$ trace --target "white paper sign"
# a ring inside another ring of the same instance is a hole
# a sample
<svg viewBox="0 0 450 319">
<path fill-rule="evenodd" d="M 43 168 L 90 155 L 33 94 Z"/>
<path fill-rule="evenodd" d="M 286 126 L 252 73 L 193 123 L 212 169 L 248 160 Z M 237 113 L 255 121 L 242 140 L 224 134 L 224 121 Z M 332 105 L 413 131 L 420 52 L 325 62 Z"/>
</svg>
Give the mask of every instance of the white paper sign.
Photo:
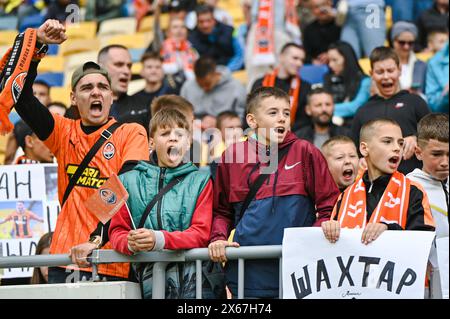
<svg viewBox="0 0 450 319">
<path fill-rule="evenodd" d="M 442 293 L 442 297 L 445 299 L 449 299 L 449 237 L 445 237 L 436 239 L 437 252 L 438 258 L 438 263 L 440 278 Z"/>
<path fill-rule="evenodd" d="M 341 229 L 340 239 L 333 245 L 326 240 L 320 227 L 291 228 L 285 229 L 283 241 L 283 298 L 292 299 L 310 298 L 315 299 L 331 299 L 420 298 L 424 298 L 425 273 L 430 249 L 435 233 L 422 231 L 386 231 L 376 240 L 367 246 L 361 243 L 362 229 Z"/>
<path fill-rule="evenodd" d="M 57 181 L 57 164 L 25 164 L 23 165 L 10 165 L 0 166 L 0 236 L 1 256 L 26 256 L 34 254 L 40 237 L 46 233 L 54 230 L 60 209 L 58 200 Z M 31 277 L 33 268 L 13 268 L 3 270 L 2 278 Z"/>
</svg>

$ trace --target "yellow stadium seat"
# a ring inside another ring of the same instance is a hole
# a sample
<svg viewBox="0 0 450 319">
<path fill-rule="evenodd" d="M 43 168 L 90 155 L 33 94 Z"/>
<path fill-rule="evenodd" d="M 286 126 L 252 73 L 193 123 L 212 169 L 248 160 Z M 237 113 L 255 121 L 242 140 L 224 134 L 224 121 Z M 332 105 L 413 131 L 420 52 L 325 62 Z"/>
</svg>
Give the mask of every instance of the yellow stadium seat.
<svg viewBox="0 0 450 319">
<path fill-rule="evenodd" d="M 370 62 L 369 58 L 363 58 L 358 60 L 359 64 L 363 70 L 367 75 L 370 75 L 371 65 L 370 67 Z"/>
<path fill-rule="evenodd" d="M 128 95 L 132 95 L 144 89 L 145 85 L 146 84 L 145 79 L 138 79 L 140 80 L 135 80 L 130 82 L 129 84 L 128 91 Z"/>
<path fill-rule="evenodd" d="M 100 46 L 100 40 L 96 38 L 92 39 L 75 39 L 66 41 L 61 45 L 60 49 L 59 54 L 63 56 L 66 56 L 79 53 L 88 51 L 99 50 Z"/>
<path fill-rule="evenodd" d="M 139 27 L 138 32 L 148 32 L 153 30 L 154 25 L 154 21 L 153 16 L 145 16 L 141 21 Z"/>
<path fill-rule="evenodd" d="M 232 73 L 233 78 L 239 81 L 245 86 L 247 85 L 248 79 L 247 71 L 245 70 L 239 70 L 241 71 L 236 71 Z"/>
<path fill-rule="evenodd" d="M 417 59 L 418 59 L 424 62 L 428 62 L 429 59 L 433 57 L 433 53 L 431 52 L 423 52 L 421 53 L 416 53 L 416 55 Z"/>
<path fill-rule="evenodd" d="M 168 13 L 164 13 L 160 15 L 160 26 L 162 30 L 167 30 L 169 26 L 170 20 L 170 15 Z"/>
<path fill-rule="evenodd" d="M 391 6 L 386 6 L 385 15 L 386 26 L 386 30 L 389 30 L 392 26 L 393 22 L 392 15 L 392 10 Z"/>
<path fill-rule="evenodd" d="M 70 92 L 71 92 L 70 88 L 66 87 L 52 87 L 50 91 L 50 95 L 52 103 L 53 102 L 61 102 L 68 106 L 70 105 Z"/>
<path fill-rule="evenodd" d="M 151 38 L 151 36 L 149 32 L 145 33 L 127 34 L 122 35 L 118 35 L 108 38 L 107 43 L 107 44 L 111 45 L 112 44 L 118 44 L 123 45 L 129 49 L 138 49 L 147 47 L 149 45 Z"/>
<path fill-rule="evenodd" d="M 15 39 L 18 34 L 18 31 L 14 30 L 1 30 L 0 33 L 0 45 L 4 45 L 7 46 L 12 47 L 13 44 Z"/>
<path fill-rule="evenodd" d="M 82 39 L 91 39 L 96 37 L 97 27 L 97 22 L 95 21 L 84 21 L 79 23 L 66 26 L 66 33 L 69 39 L 81 38 Z"/>
<path fill-rule="evenodd" d="M 140 74 L 140 73 L 142 69 L 142 63 L 140 62 L 135 62 L 137 63 L 133 63 L 132 67 L 131 71 L 132 69 L 132 74 Z"/>
<path fill-rule="evenodd" d="M 133 34 L 136 32 L 137 20 L 133 17 L 127 17 L 123 18 L 118 18 L 107 20 L 101 23 L 98 33 L 99 36 L 111 35 L 120 34 Z"/>
<path fill-rule="evenodd" d="M 64 58 L 61 56 L 45 56 L 41 61 L 38 66 L 38 71 L 39 73 L 52 72 L 64 72 Z"/>
</svg>

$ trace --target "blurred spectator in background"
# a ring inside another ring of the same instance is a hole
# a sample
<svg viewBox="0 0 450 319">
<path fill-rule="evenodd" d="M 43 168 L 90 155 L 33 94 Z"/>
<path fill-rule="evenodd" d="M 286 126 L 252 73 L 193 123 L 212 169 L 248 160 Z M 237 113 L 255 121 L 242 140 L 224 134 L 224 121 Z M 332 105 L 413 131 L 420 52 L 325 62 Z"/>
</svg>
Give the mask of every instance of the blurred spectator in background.
<svg viewBox="0 0 450 319">
<path fill-rule="evenodd" d="M 440 50 L 434 57 L 429 60 L 426 77 L 426 95 L 430 109 L 434 112 L 442 112 L 449 113 L 449 42 L 447 42 L 443 49 Z"/>
<path fill-rule="evenodd" d="M 214 11 L 214 16 L 215 20 L 222 23 L 230 26 L 233 27 L 233 19 L 231 15 L 225 10 L 217 7 L 217 2 L 218 4 L 219 0 L 204 0 L 204 4 L 212 7 Z M 187 28 L 192 29 L 194 29 L 197 24 L 197 17 L 195 12 L 192 11 L 187 14 L 186 19 L 186 24 Z"/>
<path fill-rule="evenodd" d="M 419 49 L 423 49 L 427 47 L 427 37 L 429 33 L 433 30 L 437 28 L 444 29 L 448 29 L 449 9 L 449 0 L 435 0 L 432 6 L 427 7 L 430 8 L 423 12 L 420 16 L 417 21 L 418 31 L 419 32 L 418 39 Z M 401 1 L 406 4 L 412 1 Z M 398 13 L 394 9 L 393 13 Z M 409 20 L 408 18 L 403 20 Z M 411 21 L 416 21 L 415 19 Z"/>
<path fill-rule="evenodd" d="M 150 106 L 154 98 L 167 94 L 179 94 L 179 89 L 177 85 L 173 80 L 166 79 L 164 75 L 162 57 L 157 52 L 147 52 L 141 57 L 142 68 L 141 75 L 146 83 L 145 88 L 132 96 L 133 99 L 138 105 L 147 106 L 142 108 L 139 115 L 146 118 L 145 123 L 149 126 L 151 115 L 150 110 Z"/>
<path fill-rule="evenodd" d="M 426 51 L 431 53 L 433 55 L 435 54 L 443 48 L 449 40 L 449 36 L 448 29 L 442 29 L 438 28 L 433 30 L 428 34 L 427 41 L 427 46 Z"/>
<path fill-rule="evenodd" d="M 45 255 L 49 254 L 50 250 L 51 240 L 52 240 L 53 232 L 51 232 L 44 234 L 40 239 L 36 248 L 35 255 Z M 38 267 L 34 268 L 33 273 L 30 284 L 47 284 L 48 282 L 48 267 L 46 266 L 41 266 L 43 267 Z"/>
<path fill-rule="evenodd" d="M 48 163 L 53 163 L 54 156 L 48 148 L 37 136 L 27 124 L 22 120 L 21 120 L 15 124 L 13 132 L 17 140 L 18 145 L 22 148 L 24 155 L 20 156 L 16 159 L 15 164 L 25 164 Z"/>
<path fill-rule="evenodd" d="M 5 156 L 4 165 L 13 164 L 16 159 L 24 154 L 22 149 L 19 149 L 20 144 L 15 135 L 14 130 L 8 137 L 5 152 Z M 50 92 L 50 87 L 47 82 L 40 80 L 36 80 L 32 86 L 33 94 L 43 105 L 47 106 L 51 103 Z"/>
<path fill-rule="evenodd" d="M 88 21 L 96 20 L 99 24 L 104 21 L 110 19 L 122 17 L 125 14 L 123 5 L 127 2 L 124 0 L 86 0 L 86 11 L 85 20 Z"/>
<path fill-rule="evenodd" d="M 334 116 L 345 119 L 344 121 L 335 119 L 336 123 L 348 125 L 360 106 L 367 102 L 370 96 L 370 78 L 364 72 L 360 66 L 353 48 L 346 42 L 340 41 L 331 45 L 328 50 L 329 66 L 330 72 L 325 75 L 324 80 L 324 88 L 331 93 L 333 97 L 335 105 Z"/>
<path fill-rule="evenodd" d="M 193 71 L 195 62 L 198 58 L 198 54 L 189 41 L 187 40 L 188 32 L 183 20 L 178 18 L 174 18 L 170 20 L 167 37 L 162 44 L 161 53 L 163 60 L 163 68 L 165 74 L 175 74 L 179 72 L 183 73 L 185 79 L 193 79 L 195 75 Z"/>
<path fill-rule="evenodd" d="M 44 81 L 40 80 L 36 80 L 33 84 L 32 88 L 34 96 L 44 105 L 47 106 L 49 105 L 51 101 L 50 94 L 50 86 Z"/>
<path fill-rule="evenodd" d="M 110 110 L 110 116 L 113 116 L 118 122 L 125 123 L 137 123 L 142 125 L 148 131 L 149 109 L 149 104 L 141 104 L 132 97 L 127 94 L 129 84 L 132 76 L 131 69 L 132 63 L 131 56 L 127 48 L 121 45 L 108 45 L 100 50 L 98 57 L 98 63 L 106 69 L 111 79 L 111 88 L 113 95 L 113 103 Z"/>
<path fill-rule="evenodd" d="M 216 21 L 213 14 L 214 10 L 212 7 L 204 5 L 196 8 L 197 20 L 197 25 L 194 30 L 191 31 L 188 38 L 201 57 L 208 56 L 212 58 L 220 65 L 228 65 L 235 53 L 233 45 L 233 28 L 220 22 Z"/>
<path fill-rule="evenodd" d="M 303 33 L 303 43 L 306 53 L 306 63 L 321 64 L 328 64 L 328 56 L 327 52 L 329 45 L 339 40 L 341 31 L 340 27 L 335 24 L 335 13 L 333 9 L 331 0 L 311 0 L 310 3 L 312 12 L 315 18 L 314 22 L 306 26 Z"/>
<path fill-rule="evenodd" d="M 417 142 L 417 124 L 421 118 L 430 112 L 426 102 L 421 97 L 416 94 L 412 94 L 405 90 L 400 90 L 401 63 L 398 56 L 392 48 L 384 47 L 378 47 L 372 52 L 370 57 L 371 69 L 371 76 L 377 87 L 378 91 L 378 95 L 372 96 L 369 101 L 358 109 L 352 122 L 352 137 L 356 145 L 359 145 L 360 130 L 363 125 L 371 120 L 382 117 L 386 117 L 395 121 L 400 124 L 404 141 L 404 148 L 402 160 L 398 168 L 401 173 L 406 174 L 421 166 L 414 153 Z"/>
<path fill-rule="evenodd" d="M 418 17 L 426 10 L 430 8 L 433 4 L 433 0 L 386 0 L 386 5 L 390 5 L 392 9 L 392 19 L 394 23 L 400 21 L 417 21 Z"/>
<path fill-rule="evenodd" d="M 51 113 L 58 114 L 61 116 L 65 116 L 67 109 L 66 105 L 64 103 L 55 101 L 48 104 L 48 108 Z"/>
<path fill-rule="evenodd" d="M 384 6 L 385 6 L 384 0 L 348 0 L 348 10 L 346 14 L 345 21 L 342 27 L 341 36 L 341 40 L 349 43 L 353 48 L 358 59 L 362 57 L 367 56 L 371 53 L 374 48 L 383 45 L 386 37 L 386 26 Z"/>
<path fill-rule="evenodd" d="M 79 1 L 77 0 L 57 0 L 49 2 L 46 15 L 45 16 L 44 20 L 50 19 L 54 19 L 58 20 L 63 23 L 65 23 L 68 16 L 74 12 L 73 10 L 66 10 L 69 5 L 74 5 L 78 7 L 79 7 Z"/>
<path fill-rule="evenodd" d="M 299 45 L 301 44 L 301 33 L 296 8 L 297 2 L 294 0 L 272 0 L 266 1 L 252 0 L 251 11 L 251 26 L 248 32 L 246 49 L 245 50 L 245 66 L 247 71 L 249 87 L 257 79 L 270 71 L 277 61 L 282 48 L 286 43 L 293 42 Z"/>
<path fill-rule="evenodd" d="M 310 142 L 320 149 L 325 141 L 332 137 L 339 135 L 343 135 L 350 136 L 350 130 L 344 127 L 337 126 L 331 122 L 332 120 L 334 108 L 333 96 L 329 92 L 322 88 L 315 88 L 310 91 L 307 97 L 306 114 L 312 118 L 312 124 L 301 128 L 294 133 L 300 138 Z"/>
<path fill-rule="evenodd" d="M 202 57 L 195 63 L 194 70 L 196 78 L 185 82 L 181 89 L 180 95 L 194 105 L 194 111 L 195 115 L 204 114 L 215 116 L 224 111 L 234 111 L 242 117 L 244 116 L 246 94 L 245 89 L 241 83 L 232 77 L 230 72 L 226 67 L 218 66 L 212 58 L 208 57 Z"/>
<path fill-rule="evenodd" d="M 401 67 L 400 88 L 416 93 L 421 93 L 425 91 L 426 63 L 418 59 L 413 51 L 414 45 L 417 38 L 417 27 L 412 23 L 404 21 L 399 21 L 394 24 L 391 31 L 391 38 L 392 46 L 400 59 Z"/>
<path fill-rule="evenodd" d="M 256 80 L 253 85 L 251 91 L 263 86 L 272 87 L 277 87 L 288 93 L 291 99 L 291 126 L 293 131 L 295 131 L 302 127 L 310 125 L 311 121 L 310 117 L 306 114 L 305 109 L 307 102 L 307 95 L 311 88 L 310 84 L 300 78 L 299 73 L 300 69 L 303 65 L 305 57 L 305 52 L 303 47 L 291 42 L 284 45 L 280 53 L 279 62 L 275 70 Z"/>
</svg>

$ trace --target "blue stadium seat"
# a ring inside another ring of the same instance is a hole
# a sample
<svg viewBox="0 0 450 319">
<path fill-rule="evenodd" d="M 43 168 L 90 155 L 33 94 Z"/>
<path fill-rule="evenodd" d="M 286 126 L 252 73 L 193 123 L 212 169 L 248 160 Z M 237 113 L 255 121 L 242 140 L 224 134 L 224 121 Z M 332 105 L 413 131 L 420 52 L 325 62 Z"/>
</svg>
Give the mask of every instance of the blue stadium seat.
<svg viewBox="0 0 450 319">
<path fill-rule="evenodd" d="M 18 21 L 18 18 L 15 16 L 2 16 L 4 17 L 0 17 L 0 30 L 16 30 Z"/>
<path fill-rule="evenodd" d="M 308 65 L 304 65 L 300 70 L 300 77 L 311 84 L 314 84 L 323 83 L 324 77 L 324 76 L 329 70 L 327 65 L 314 65 L 310 64 Z"/>
<path fill-rule="evenodd" d="M 59 87 L 63 86 L 64 80 L 64 73 L 52 73 L 48 72 L 50 73 L 43 73 L 38 75 L 36 79 L 36 80 L 40 80 L 45 82 L 51 87 L 55 86 Z"/>
<path fill-rule="evenodd" d="M 138 62 L 140 62 L 141 57 L 144 53 L 146 49 L 144 48 L 140 49 L 130 49 L 129 51 L 131 55 L 131 58 L 133 63 Z"/>
<path fill-rule="evenodd" d="M 28 28 L 38 28 L 44 21 L 44 16 L 39 14 L 32 14 L 34 15 L 27 16 L 23 18 L 19 27 L 19 32 L 23 32 L 24 31 Z"/>
<path fill-rule="evenodd" d="M 47 55 L 56 55 L 58 54 L 59 46 L 60 45 L 54 44 L 49 44 L 48 47 L 49 47 L 47 53 Z"/>
</svg>

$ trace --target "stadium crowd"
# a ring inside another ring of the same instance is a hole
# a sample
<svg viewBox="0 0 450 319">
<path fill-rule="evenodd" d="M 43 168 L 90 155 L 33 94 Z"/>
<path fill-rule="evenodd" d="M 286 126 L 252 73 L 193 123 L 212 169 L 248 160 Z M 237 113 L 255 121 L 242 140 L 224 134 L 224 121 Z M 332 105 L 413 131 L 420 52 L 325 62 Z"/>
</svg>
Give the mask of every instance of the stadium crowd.
<svg viewBox="0 0 450 319">
<path fill-rule="evenodd" d="M 74 264 L 66 269 L 78 269 L 87 279 L 93 274 L 86 257 L 96 248 L 114 249 L 128 255 L 143 251 L 209 247 L 212 269 L 225 274 L 218 290 L 203 281 L 204 298 L 224 298 L 226 286 L 232 296 L 237 296 L 237 263 L 226 260 L 225 247 L 281 244 L 285 227 L 321 227 L 329 242 L 337 242 L 341 228 L 364 227 L 362 241 L 368 245 L 386 230 L 413 230 L 436 231 L 436 237 L 448 237 L 449 173 L 448 159 L 449 65 L 448 0 L 133 0 L 98 1 L 84 0 L 0 0 L 0 54 L 4 57 L 0 66 L 0 131 L 10 133 L 1 139 L 0 152 L 6 164 L 58 163 L 59 199 L 62 207 L 54 232 L 46 235 L 37 253 L 61 254 L 70 252 Z M 95 190 L 77 180 L 87 167 L 96 169 L 105 180 L 115 173 L 130 195 L 127 204 L 105 225 L 84 204 Z M 276 298 L 278 294 L 278 261 L 254 261 L 246 263 L 245 296 L 252 298 Z M 195 263 L 175 266 L 168 270 L 166 298 L 195 298 Z M 98 273 L 107 280 L 130 280 L 143 282 L 143 297 L 151 297 L 151 267 L 123 264 L 101 265 Z M 21 72 L 27 72 L 18 94 L 7 84 L 6 62 L 15 60 L 9 49 L 19 39 L 35 53 Z M 35 272 L 32 283 L 64 283 L 71 272 L 55 267 Z M 387 201 L 384 191 L 400 194 L 405 188 L 408 194 L 404 210 L 379 208 Z M 368 213 L 355 222 L 343 207 L 362 199 Z M 430 255 L 430 272 L 440 275 L 435 257 Z M 273 172 L 260 174 L 258 169 L 268 168 L 274 159 L 278 166 Z M 355 185 L 365 185 L 364 195 L 356 195 Z M 66 170 L 71 164 L 80 169 L 76 173 Z M 405 180 L 398 188 L 393 180 Z M 23 31 L 25 41 L 15 37 Z M 242 161 L 229 160 L 242 156 Z"/>
</svg>

